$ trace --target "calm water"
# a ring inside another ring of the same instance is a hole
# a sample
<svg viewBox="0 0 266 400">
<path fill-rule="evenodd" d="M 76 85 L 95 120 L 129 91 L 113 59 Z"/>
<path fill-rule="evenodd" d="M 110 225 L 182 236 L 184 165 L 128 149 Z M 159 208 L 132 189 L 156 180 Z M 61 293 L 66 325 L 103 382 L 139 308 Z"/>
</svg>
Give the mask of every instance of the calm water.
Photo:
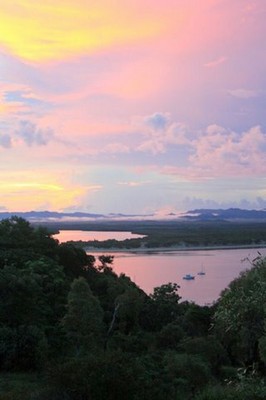
<svg viewBox="0 0 266 400">
<path fill-rule="evenodd" d="M 266 249 L 229 249 L 227 250 L 189 251 L 178 251 L 148 254 L 114 253 L 115 257 L 114 262 L 114 269 L 117 274 L 124 273 L 129 276 L 132 280 L 148 294 L 153 292 L 153 288 L 169 282 L 177 282 L 180 286 L 179 292 L 183 300 L 193 301 L 202 305 L 211 303 L 217 299 L 221 291 L 228 286 L 231 281 L 238 276 L 241 271 L 251 268 L 250 262 L 244 259 L 248 257 L 251 260 L 258 256 L 258 251 L 266 258 Z M 187 281 L 181 278 L 186 274 L 190 274 L 195 275 L 195 280 Z M 196 275 L 203 268 L 206 274 L 203 276 Z"/>
<path fill-rule="evenodd" d="M 71 230 L 61 230 L 58 234 L 52 235 L 55 239 L 59 240 L 60 243 L 73 240 L 74 241 L 82 240 L 84 241 L 97 240 L 101 241 L 111 239 L 115 239 L 121 241 L 126 239 L 139 238 L 143 237 L 143 235 L 134 234 L 130 232 L 125 232 L 93 231 Z"/>
<path fill-rule="evenodd" d="M 180 286 L 179 292 L 183 300 L 193 301 L 201 305 L 210 304 L 218 298 L 222 290 L 226 288 L 231 281 L 238 276 L 241 271 L 251 268 L 251 264 L 247 259 L 251 260 L 258 256 L 258 251 L 266 258 L 266 248 L 264 249 L 241 249 L 185 251 L 176 251 L 152 253 L 123 253 L 117 252 L 113 253 L 115 257 L 113 266 L 116 273 L 124 273 L 129 276 L 132 280 L 148 294 L 152 293 L 154 287 L 170 282 L 177 282 Z M 53 236 L 61 242 L 72 240 L 105 240 L 114 238 L 118 240 L 141 237 L 141 235 L 132 234 L 131 232 L 116 232 L 61 230 L 60 233 Z M 191 274 L 195 276 L 195 280 L 187 281 L 182 279 L 185 274 Z M 90 254 L 98 255 L 104 252 L 97 253 L 93 251 L 89 251 Z M 197 275 L 203 268 L 205 275 Z M 109 250 L 103 254 L 111 254 Z"/>
</svg>

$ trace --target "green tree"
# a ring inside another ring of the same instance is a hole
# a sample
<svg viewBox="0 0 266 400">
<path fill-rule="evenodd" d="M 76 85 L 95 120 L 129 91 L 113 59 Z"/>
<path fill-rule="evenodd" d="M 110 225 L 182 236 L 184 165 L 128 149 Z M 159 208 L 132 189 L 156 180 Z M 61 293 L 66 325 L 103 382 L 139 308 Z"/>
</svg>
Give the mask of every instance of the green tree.
<svg viewBox="0 0 266 400">
<path fill-rule="evenodd" d="M 211 335 L 203 337 L 196 337 L 192 338 L 188 337 L 181 342 L 179 346 L 179 350 L 188 355 L 193 355 L 197 356 L 202 360 L 207 363 L 210 368 L 214 374 L 218 374 L 222 366 L 229 362 L 228 359 L 227 354 L 225 350 L 219 341 L 215 336 L 209 336 Z"/>
<path fill-rule="evenodd" d="M 265 308 L 266 278 L 266 259 L 258 258 L 254 263 L 252 269 L 241 273 L 240 277 L 234 280 L 222 294 L 218 302 L 214 318 L 215 324 L 215 329 L 227 347 L 233 361 L 242 363 L 249 365 L 255 362 L 259 361 L 258 343 L 264 334 Z"/>
<path fill-rule="evenodd" d="M 58 261 L 58 263 L 64 267 L 64 270 L 67 276 L 72 280 L 81 276 L 86 277 L 88 270 L 93 268 L 95 260 L 95 258 L 86 254 L 86 253 L 83 249 L 75 247 L 72 243 L 63 243 L 58 246 L 56 253 Z"/>
<path fill-rule="evenodd" d="M 39 305 L 41 301 L 42 294 L 41 293 L 41 287 L 30 270 L 18 269 L 12 266 L 7 266 L 0 270 L 0 290 L 1 294 L 0 301 L 0 323 L 1 323 L 12 328 L 18 327 L 19 325 L 30 324 L 34 321 L 40 323 L 42 319 L 42 315 L 40 313 Z"/>
<path fill-rule="evenodd" d="M 134 288 L 129 287 L 122 295 L 118 296 L 116 302 L 120 305 L 119 308 L 118 313 L 119 329 L 126 334 L 131 334 L 139 328 L 139 317 L 141 309 L 143 304 L 144 298 L 143 294 L 141 292 Z"/>
<path fill-rule="evenodd" d="M 43 369 L 47 358 L 48 345 L 44 331 L 35 325 L 21 325 L 16 328 L 11 328 L 4 326 L 0 326 L 0 356 L 1 368 L 2 370 L 25 371 L 39 369 Z"/>
<path fill-rule="evenodd" d="M 51 258 L 56 258 L 56 249 L 58 246 L 58 242 L 52 238 L 50 233 L 45 228 L 41 227 L 34 228 L 30 223 L 22 218 L 15 216 L 11 217 L 11 218 L 0 221 L 0 268 L 11 264 L 17 267 L 23 266 L 26 261 L 33 260 L 33 261 L 42 256 L 48 256 Z"/>
<path fill-rule="evenodd" d="M 113 264 L 114 256 L 108 255 L 100 255 L 98 258 L 99 262 L 100 260 L 100 265 L 98 267 L 99 271 L 108 272 L 112 272 L 112 268 L 111 265 Z"/>
<path fill-rule="evenodd" d="M 157 333 L 156 338 L 156 346 L 160 349 L 168 350 L 170 349 L 175 350 L 177 349 L 180 342 L 184 337 L 185 333 L 181 326 L 174 322 L 166 325 L 161 329 L 161 331 Z"/>
<path fill-rule="evenodd" d="M 188 336 L 207 336 L 212 321 L 213 313 L 213 308 L 205 306 L 200 306 L 194 303 L 187 303 L 183 305 L 183 314 L 180 322 L 183 328 Z"/>
<path fill-rule="evenodd" d="M 68 297 L 67 310 L 62 322 L 66 332 L 67 337 L 74 347 L 75 351 L 75 355 L 83 354 L 92 349 L 95 349 L 103 343 L 103 311 L 98 299 L 93 294 L 88 284 L 84 278 L 82 277 L 74 280 L 71 287 Z"/>
<path fill-rule="evenodd" d="M 30 247 L 34 240 L 34 229 L 31 227 L 29 222 L 22 218 L 16 216 L 12 216 L 11 218 L 0 221 L 0 246 L 5 249 L 10 248 L 21 248 Z"/>
<path fill-rule="evenodd" d="M 208 365 L 205 361 L 194 355 L 183 354 L 179 354 L 174 352 L 167 352 L 164 357 L 164 369 L 167 379 L 175 381 L 176 393 L 181 390 L 182 390 L 184 394 L 195 394 L 198 390 L 206 385 L 210 381 L 211 377 L 211 373 Z"/>
<path fill-rule="evenodd" d="M 177 321 L 179 313 L 179 301 L 181 298 L 178 293 L 179 285 L 175 283 L 171 283 L 161 285 L 160 287 L 155 287 L 153 293 L 150 297 L 144 304 L 141 317 L 141 324 L 143 328 L 148 330 L 155 331 L 159 331 L 166 325 L 173 322 Z"/>
</svg>

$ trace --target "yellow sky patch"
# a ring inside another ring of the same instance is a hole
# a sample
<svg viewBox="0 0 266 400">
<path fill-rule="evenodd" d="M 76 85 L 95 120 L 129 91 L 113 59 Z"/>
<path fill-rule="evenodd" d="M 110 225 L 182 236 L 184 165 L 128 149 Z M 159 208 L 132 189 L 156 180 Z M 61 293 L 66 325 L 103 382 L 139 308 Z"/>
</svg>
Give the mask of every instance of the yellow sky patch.
<svg viewBox="0 0 266 400">
<path fill-rule="evenodd" d="M 21 211 L 39 209 L 40 205 L 46 209 L 52 209 L 57 210 L 66 208 L 76 203 L 76 201 L 86 193 L 86 188 L 75 186 L 71 186 L 66 183 L 58 183 L 52 179 L 46 179 L 39 182 L 34 179 L 34 173 L 32 179 L 23 179 L 21 175 L 20 180 L 16 180 L 14 173 L 10 173 L 5 177 L 3 176 L 0 182 L 0 206 L 6 206 L 11 211 Z M 30 175 L 30 172 L 26 172 L 25 175 Z"/>
<path fill-rule="evenodd" d="M 47 184 L 31 182 L 15 182 L 13 183 L 0 183 L 0 189 L 3 190 L 10 190 L 15 189 L 13 190 L 22 189 L 35 189 L 49 191 L 59 191 L 63 190 L 63 187 L 58 185 L 52 184 Z"/>
<path fill-rule="evenodd" d="M 122 2 L 100 1 L 96 2 L 82 1 L 64 1 L 60 0 L 56 2 L 48 0 L 42 3 L 31 0 L 15 0 L 10 4 L 4 0 L 0 0 L 0 45 L 19 57 L 33 62 L 57 60 L 78 54 L 86 54 L 96 50 L 100 50 L 110 45 L 119 45 L 137 40 L 151 37 L 160 31 L 164 26 L 160 15 L 152 16 L 147 12 L 141 13 L 134 7 L 123 6 Z"/>
<path fill-rule="evenodd" d="M 6 103 L 2 102 L 1 104 L 0 102 L 0 116 L 7 116 L 14 113 L 14 114 L 20 111 L 22 111 L 26 109 L 26 107 L 22 105 L 22 104 L 18 102 Z M 1 97 L 0 100 L 1 102 Z"/>
</svg>

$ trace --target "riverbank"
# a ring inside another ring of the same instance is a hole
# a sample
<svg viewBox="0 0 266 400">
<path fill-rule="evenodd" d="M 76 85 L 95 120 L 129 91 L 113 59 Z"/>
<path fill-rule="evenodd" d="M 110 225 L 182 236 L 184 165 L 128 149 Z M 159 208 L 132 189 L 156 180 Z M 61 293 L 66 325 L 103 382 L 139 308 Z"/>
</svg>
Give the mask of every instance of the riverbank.
<svg viewBox="0 0 266 400">
<path fill-rule="evenodd" d="M 237 245 L 228 245 L 206 246 L 178 246 L 164 247 L 148 248 L 144 247 L 134 248 L 108 248 L 82 247 L 88 253 L 103 253 L 107 254 L 120 253 L 145 254 L 150 254 L 175 252 L 178 251 L 178 252 L 195 251 L 221 250 L 246 249 L 261 249 L 266 248 L 266 243 L 264 244 Z"/>
</svg>

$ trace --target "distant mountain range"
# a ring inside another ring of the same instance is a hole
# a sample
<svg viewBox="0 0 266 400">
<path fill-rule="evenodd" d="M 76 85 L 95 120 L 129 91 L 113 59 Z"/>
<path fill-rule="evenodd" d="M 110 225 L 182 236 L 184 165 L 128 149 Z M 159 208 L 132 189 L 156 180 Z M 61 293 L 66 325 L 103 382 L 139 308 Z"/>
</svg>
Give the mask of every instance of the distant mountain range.
<svg viewBox="0 0 266 400">
<path fill-rule="evenodd" d="M 92 218 L 94 219 L 97 218 L 103 218 L 104 216 L 105 215 L 97 214 L 91 214 L 80 212 L 69 213 L 65 213 L 46 211 L 30 211 L 28 212 L 0 212 L 0 219 L 5 219 L 15 215 L 19 217 L 21 217 L 27 220 L 32 220 L 36 221 L 43 220 L 43 221 L 48 220 L 58 220 L 70 218 L 68 219 Z"/>
<path fill-rule="evenodd" d="M 14 215 L 21 217 L 31 222 L 73 221 L 100 220 L 130 220 L 135 219 L 140 220 L 167 219 L 167 220 L 171 219 L 175 220 L 179 219 L 189 221 L 187 220 L 196 221 L 220 221 L 218 220 L 231 221 L 266 221 L 266 209 L 260 210 L 248 210 L 236 208 L 230 208 L 228 209 L 197 209 L 188 211 L 182 214 L 177 214 L 173 213 L 163 216 L 158 217 L 156 214 L 142 215 L 130 215 L 118 213 L 106 214 L 108 215 L 101 214 L 80 212 L 66 213 L 62 212 L 42 211 L 16 212 L 0 212 L 0 220 L 8 218 Z"/>
<path fill-rule="evenodd" d="M 119 214 L 112 213 L 107 215 L 101 214 L 80 212 L 66 213 L 62 212 L 44 211 L 30 211 L 28 212 L 0 212 L 0 220 L 9 218 L 14 215 L 25 219 L 32 222 L 36 222 L 60 221 L 64 220 L 66 221 L 91 220 L 95 220 L 99 219 L 108 220 L 117 219 L 144 218 L 148 215 L 127 215 L 119 213 Z M 152 218 L 152 214 L 148 217 Z"/>
<path fill-rule="evenodd" d="M 248 210 L 236 208 L 230 208 L 228 209 L 197 209 L 189 211 L 182 216 L 187 220 L 198 220 L 202 221 L 211 220 L 245 220 L 249 221 L 253 220 L 258 221 L 262 221 L 262 220 L 266 221 L 266 209 L 260 210 Z"/>
</svg>

